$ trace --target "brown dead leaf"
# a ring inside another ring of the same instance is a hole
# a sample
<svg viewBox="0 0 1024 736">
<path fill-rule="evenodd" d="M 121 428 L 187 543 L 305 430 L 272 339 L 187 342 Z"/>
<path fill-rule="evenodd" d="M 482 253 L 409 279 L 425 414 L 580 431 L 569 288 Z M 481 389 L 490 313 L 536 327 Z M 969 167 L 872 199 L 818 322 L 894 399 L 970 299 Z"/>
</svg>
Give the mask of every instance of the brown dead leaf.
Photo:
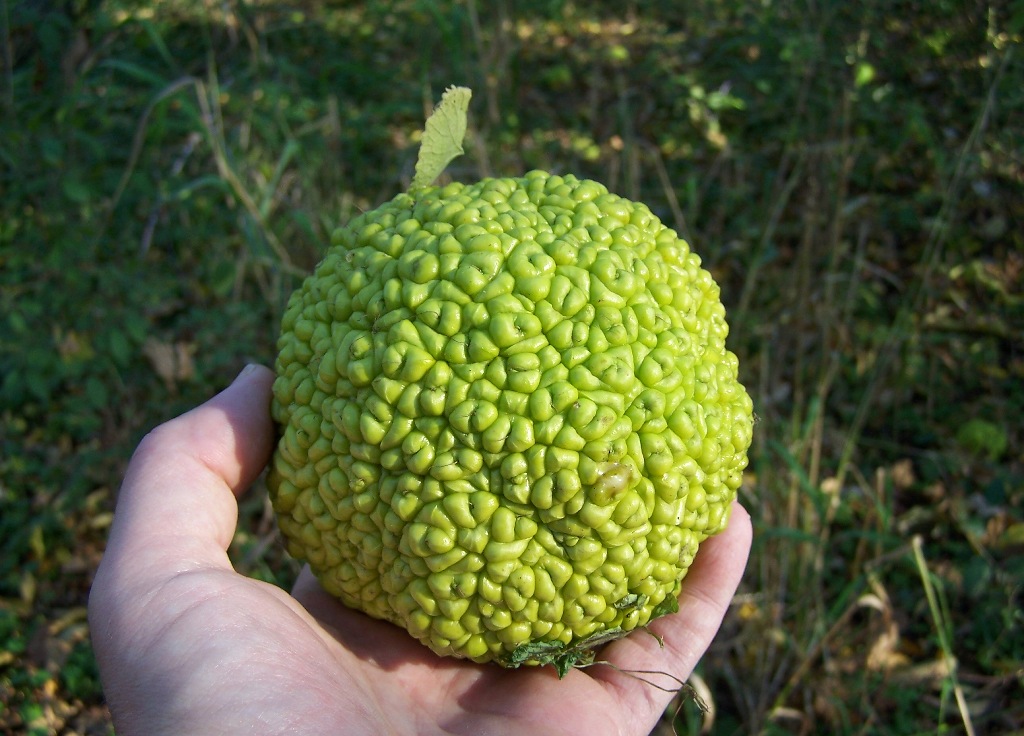
<svg viewBox="0 0 1024 736">
<path fill-rule="evenodd" d="M 714 727 L 717 710 L 713 692 L 704 679 L 695 673 L 692 673 L 688 681 L 693 690 L 693 694 L 707 709 L 703 715 L 703 720 L 700 731 L 701 735 L 711 733 Z"/>
<path fill-rule="evenodd" d="M 905 490 L 913 486 L 916 481 L 916 476 L 914 470 L 913 461 L 909 459 L 903 459 L 893 464 L 889 470 L 893 485 L 896 490 Z"/>
<path fill-rule="evenodd" d="M 956 666 L 955 661 L 951 664 L 944 659 L 937 659 L 898 669 L 892 673 L 890 681 L 897 684 L 912 686 L 929 686 L 936 689 L 941 688 L 952 673 Z"/>
<path fill-rule="evenodd" d="M 878 671 L 888 671 L 905 666 L 908 662 L 907 656 L 898 651 L 900 639 L 899 627 L 890 619 L 871 644 L 867 655 L 866 664 L 869 670 Z"/>
<path fill-rule="evenodd" d="M 1024 550 L 1024 523 L 1020 522 L 1015 522 L 1007 525 L 995 541 L 995 547 L 1009 551 L 1012 549 L 1020 549 Z"/>
<path fill-rule="evenodd" d="M 865 594 L 857 600 L 858 607 L 869 608 L 878 611 L 880 615 L 868 626 L 870 639 L 865 664 L 868 669 L 874 671 L 889 671 L 906 665 L 908 660 L 899 650 L 901 637 L 891 601 L 883 585 L 877 579 L 873 579 L 870 584 L 874 592 Z"/>
<path fill-rule="evenodd" d="M 825 494 L 833 498 L 837 498 L 842 490 L 840 480 L 841 479 L 831 476 L 821 481 L 820 490 Z"/>
<path fill-rule="evenodd" d="M 161 341 L 155 338 L 148 338 L 145 342 L 142 349 L 144 355 L 148 360 L 155 373 L 161 378 L 169 390 L 175 390 L 179 383 L 191 380 L 195 374 L 195 369 L 193 357 L 197 351 L 196 344 L 180 341 L 171 343 Z"/>
<path fill-rule="evenodd" d="M 59 355 L 63 362 L 68 363 L 85 361 L 94 357 L 95 352 L 87 337 L 73 331 L 65 331 L 58 327 L 53 330 L 53 338 Z"/>
<path fill-rule="evenodd" d="M 948 494 L 945 486 L 941 481 L 937 481 L 927 486 L 923 491 L 923 494 L 926 499 L 936 504 L 945 499 Z"/>
</svg>

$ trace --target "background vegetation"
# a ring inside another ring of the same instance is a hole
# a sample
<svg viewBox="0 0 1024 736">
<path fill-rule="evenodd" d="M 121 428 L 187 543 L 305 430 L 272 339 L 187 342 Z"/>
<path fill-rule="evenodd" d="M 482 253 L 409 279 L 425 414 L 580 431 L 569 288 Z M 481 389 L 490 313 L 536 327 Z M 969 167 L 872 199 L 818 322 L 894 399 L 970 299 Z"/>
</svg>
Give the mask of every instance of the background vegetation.
<svg viewBox="0 0 1024 736">
<path fill-rule="evenodd" d="M 0 733 L 109 733 L 83 609 L 124 464 L 143 432 L 222 388 L 246 361 L 270 362 L 282 301 L 320 256 L 331 228 L 407 185 L 425 112 L 450 83 L 469 85 L 475 92 L 470 150 L 448 173 L 462 179 L 539 167 L 597 177 L 624 195 L 645 200 L 700 251 L 723 287 L 736 351 L 759 418 L 744 501 L 756 519 L 756 545 L 746 579 L 723 631 L 692 682 L 713 710 L 702 722 L 693 703 L 683 703 L 675 728 L 689 734 L 1024 733 L 1024 292 L 1024 3 L 965 0 L 592 1 L 551 0 L 340 2 L 249 0 L 4 0 L 0 5 L 0 642 Z M 282 556 L 261 488 L 247 498 L 233 554 L 240 571 L 287 585 L 295 570 Z"/>
</svg>

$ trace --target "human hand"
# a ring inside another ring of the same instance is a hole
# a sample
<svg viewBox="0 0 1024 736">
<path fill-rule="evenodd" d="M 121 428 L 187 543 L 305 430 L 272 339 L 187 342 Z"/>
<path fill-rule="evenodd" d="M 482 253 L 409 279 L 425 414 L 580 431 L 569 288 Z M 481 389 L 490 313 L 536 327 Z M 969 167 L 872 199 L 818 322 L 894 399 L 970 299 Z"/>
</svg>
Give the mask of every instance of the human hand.
<svg viewBox="0 0 1024 736">
<path fill-rule="evenodd" d="M 654 637 L 635 634 L 608 645 L 598 656 L 614 665 L 570 671 L 560 682 L 551 667 L 510 669 L 439 657 L 398 628 L 347 608 L 323 592 L 306 568 L 291 593 L 234 572 L 226 552 L 237 523 L 237 499 L 267 464 L 275 439 L 268 409 L 273 375 L 264 367 L 250 367 L 223 392 L 196 409 L 157 428 L 143 440 L 132 459 L 121 490 L 106 552 L 95 579 L 89 605 L 89 620 L 105 693 L 119 736 L 179 734 L 649 734 L 672 696 L 618 670 L 657 670 L 685 681 L 716 633 L 745 567 L 751 539 L 750 516 L 737 504 L 727 530 L 704 543 L 683 584 L 678 613 L 662 617 L 649 626 L 665 641 L 662 649 Z"/>
</svg>

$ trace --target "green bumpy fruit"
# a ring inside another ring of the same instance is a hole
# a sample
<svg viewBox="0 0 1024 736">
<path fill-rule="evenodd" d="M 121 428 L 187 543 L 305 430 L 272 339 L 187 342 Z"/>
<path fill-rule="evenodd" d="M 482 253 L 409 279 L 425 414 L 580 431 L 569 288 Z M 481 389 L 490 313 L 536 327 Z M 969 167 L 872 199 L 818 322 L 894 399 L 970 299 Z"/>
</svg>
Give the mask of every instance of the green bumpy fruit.
<svg viewBox="0 0 1024 736">
<path fill-rule="evenodd" d="M 724 529 L 745 467 L 752 434 L 752 402 L 737 378 L 737 358 L 724 347 L 728 329 L 718 287 L 685 242 L 641 204 L 616 196 L 596 182 L 534 171 L 525 176 L 432 187 L 400 195 L 335 232 L 327 256 L 291 298 L 283 319 L 272 413 L 283 429 L 267 483 L 290 554 L 308 562 L 324 588 L 347 605 L 405 628 L 437 653 L 512 666 L 533 659 L 522 652 L 573 647 L 635 629 L 670 609 L 701 541 Z"/>
</svg>

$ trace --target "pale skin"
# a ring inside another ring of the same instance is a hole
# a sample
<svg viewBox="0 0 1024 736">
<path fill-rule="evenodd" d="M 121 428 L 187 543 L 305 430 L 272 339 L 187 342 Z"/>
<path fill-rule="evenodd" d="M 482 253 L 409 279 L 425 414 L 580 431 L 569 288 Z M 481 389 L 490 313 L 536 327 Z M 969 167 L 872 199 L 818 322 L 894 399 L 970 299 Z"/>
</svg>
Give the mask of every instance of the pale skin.
<svg viewBox="0 0 1024 736">
<path fill-rule="evenodd" d="M 551 667 L 510 670 L 437 656 L 396 627 L 348 609 L 325 594 L 306 569 L 291 592 L 236 574 L 226 552 L 237 523 L 237 501 L 269 461 L 274 435 L 268 411 L 272 373 L 262 366 L 248 367 L 228 389 L 194 410 L 157 428 L 138 446 L 122 486 L 106 553 L 95 578 L 88 613 L 104 689 L 119 736 L 179 734 L 474 734 L 649 734 L 673 696 L 607 665 L 572 671 L 561 681 Z M 750 515 L 736 504 L 727 530 L 704 543 L 682 587 L 679 612 L 656 620 L 650 627 L 664 642 L 640 632 L 604 647 L 599 656 L 621 670 L 655 670 L 686 680 L 716 634 L 746 565 L 751 541 Z"/>
</svg>

